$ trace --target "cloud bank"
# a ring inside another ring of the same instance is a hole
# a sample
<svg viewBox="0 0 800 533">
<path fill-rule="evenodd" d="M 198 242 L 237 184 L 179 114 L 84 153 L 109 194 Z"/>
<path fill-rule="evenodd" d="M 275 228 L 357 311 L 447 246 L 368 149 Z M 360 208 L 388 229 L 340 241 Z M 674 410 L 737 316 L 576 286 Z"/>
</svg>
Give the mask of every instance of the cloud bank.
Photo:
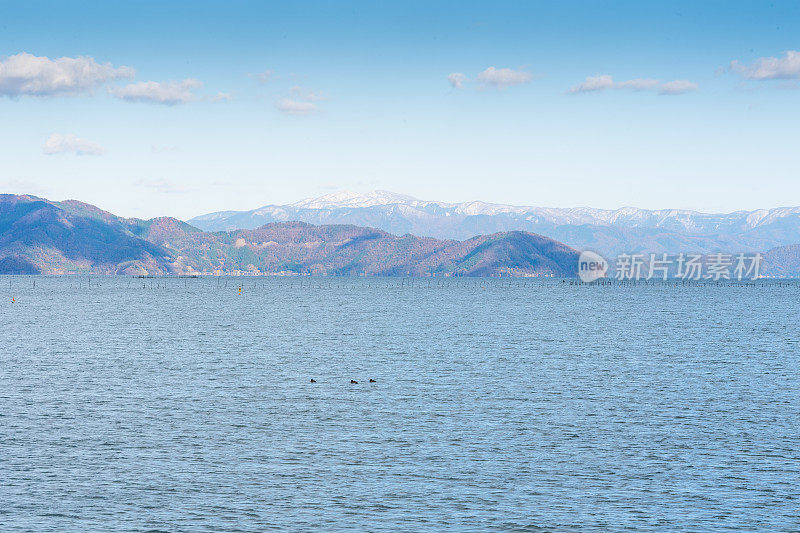
<svg viewBox="0 0 800 533">
<path fill-rule="evenodd" d="M 115 67 L 109 63 L 97 63 L 92 57 L 64 57 L 52 59 L 23 52 L 6 58 L 0 61 L 0 96 L 16 97 L 24 95 L 33 96 L 73 95 L 90 92 L 100 85 L 113 80 L 133 77 L 136 71 L 128 66 Z"/>
<path fill-rule="evenodd" d="M 529 72 L 507 68 L 496 68 L 491 66 L 478 74 L 477 80 L 484 85 L 500 88 L 527 83 L 533 79 Z"/>
<path fill-rule="evenodd" d="M 478 74 L 475 79 L 479 83 L 485 87 L 490 87 L 500 89 L 511 86 L 529 83 L 533 78 L 531 73 L 521 70 L 516 70 L 509 68 L 498 68 L 490 66 Z M 448 83 L 455 89 L 463 89 L 469 78 L 466 74 L 459 72 L 453 72 L 447 75 Z"/>
<path fill-rule="evenodd" d="M 99 144 L 85 139 L 80 138 L 73 134 L 63 134 L 53 133 L 46 141 L 43 147 L 43 153 L 49 155 L 69 153 L 77 155 L 101 155 L 106 151 Z"/>
<path fill-rule="evenodd" d="M 186 103 L 196 100 L 192 90 L 203 86 L 201 81 L 194 79 L 185 79 L 181 81 L 158 82 L 150 81 L 130 84 L 124 87 L 113 88 L 109 91 L 115 96 L 123 100 L 131 102 L 145 102 L 172 106 Z"/>
<path fill-rule="evenodd" d="M 614 82 L 612 75 L 597 75 L 595 76 L 589 76 L 581 83 L 571 88 L 569 92 L 575 94 L 610 90 L 625 89 L 639 91 L 653 90 L 663 95 L 675 95 L 697 90 L 699 85 L 688 80 L 675 80 L 667 82 L 662 82 L 656 79 L 638 78 L 620 82 Z"/>
<path fill-rule="evenodd" d="M 293 115 L 306 115 L 315 113 L 318 109 L 315 103 L 307 101 L 302 101 L 289 98 L 284 98 L 276 101 L 276 108 L 284 114 Z"/>
<path fill-rule="evenodd" d="M 763 57 L 756 60 L 750 65 L 745 65 L 738 61 L 732 61 L 730 65 L 731 70 L 750 80 L 800 79 L 800 52 L 791 50 L 785 52 L 784 57 Z"/>
<path fill-rule="evenodd" d="M 659 86 L 659 93 L 665 95 L 675 95 L 693 91 L 698 89 L 698 85 L 688 80 L 676 80 L 664 83 Z"/>
</svg>

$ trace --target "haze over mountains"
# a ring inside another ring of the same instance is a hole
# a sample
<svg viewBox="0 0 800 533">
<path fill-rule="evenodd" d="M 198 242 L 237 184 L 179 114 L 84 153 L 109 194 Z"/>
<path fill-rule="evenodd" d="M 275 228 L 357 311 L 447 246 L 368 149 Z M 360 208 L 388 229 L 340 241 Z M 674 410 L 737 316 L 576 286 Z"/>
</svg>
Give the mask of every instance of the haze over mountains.
<svg viewBox="0 0 800 533">
<path fill-rule="evenodd" d="M 512 232 L 481 236 L 461 241 L 406 235 L 401 237 L 371 228 L 343 225 L 315 226 L 300 222 L 272 223 L 256 229 L 209 233 L 173 218 L 165 217 L 146 220 L 122 218 L 85 203 L 72 200 L 56 202 L 32 196 L 0 195 L 0 273 L 54 274 L 83 273 L 151 275 L 155 274 L 236 273 L 418 276 L 437 275 L 492 276 L 498 275 L 571 277 L 576 274 L 578 252 L 549 238 L 523 232 Z"/>
<path fill-rule="evenodd" d="M 544 235 L 578 249 L 593 249 L 610 258 L 622 253 L 712 253 L 765 252 L 773 248 L 800 243 L 800 207 L 788 207 L 721 214 L 710 214 L 678 209 L 651 210 L 629 207 L 613 210 L 586 208 L 550 208 L 494 204 L 477 201 L 458 203 L 419 200 L 409 196 L 383 191 L 369 193 L 339 192 L 286 205 L 269 205 L 249 211 L 223 211 L 195 217 L 189 223 L 206 231 L 225 231 L 255 228 L 271 222 L 300 221 L 316 224 L 351 224 L 378 228 L 397 235 L 411 234 L 446 239 L 467 239 L 474 236 L 509 231 L 525 231 Z"/>
</svg>

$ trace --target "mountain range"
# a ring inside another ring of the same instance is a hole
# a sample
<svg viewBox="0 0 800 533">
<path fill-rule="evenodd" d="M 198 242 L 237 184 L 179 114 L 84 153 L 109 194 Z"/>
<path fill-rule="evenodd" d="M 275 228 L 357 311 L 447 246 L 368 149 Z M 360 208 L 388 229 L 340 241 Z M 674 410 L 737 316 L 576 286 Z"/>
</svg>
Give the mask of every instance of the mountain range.
<svg viewBox="0 0 800 533">
<path fill-rule="evenodd" d="M 501 231 L 459 239 L 447 239 L 396 233 L 354 224 L 316 224 L 290 219 L 298 213 L 313 214 L 320 220 L 369 216 L 381 218 L 381 213 L 435 212 L 428 227 L 446 228 L 438 219 L 462 219 L 449 228 L 468 234 L 467 228 L 484 225 L 504 226 L 491 218 L 526 209 L 506 206 L 453 204 L 449 207 L 421 202 L 389 193 L 376 193 L 368 195 L 331 195 L 282 208 L 286 221 L 270 222 L 255 228 L 207 231 L 193 225 L 225 224 L 224 220 L 258 220 L 256 212 L 216 214 L 185 222 L 167 216 L 148 220 L 120 217 L 75 199 L 58 202 L 27 195 L 0 195 L 0 273 L 85 273 L 151 275 L 164 274 L 224 274 L 228 273 L 415 276 L 440 275 L 489 276 L 501 275 L 574 277 L 579 251 L 552 238 L 522 230 Z M 725 253 L 756 250 L 764 253 L 762 273 L 769 276 L 800 277 L 800 244 L 770 245 L 790 241 L 797 230 L 797 210 L 786 208 L 756 214 L 704 215 L 691 212 L 630 210 L 616 213 L 598 211 L 591 223 L 555 225 L 574 243 L 591 236 L 595 251 L 630 245 L 632 236 L 660 236 L 657 241 L 664 249 L 691 252 L 690 244 L 703 245 L 700 254 L 726 243 Z M 563 210 L 551 210 L 550 218 L 590 216 Z M 657 253 L 661 250 L 641 240 L 642 252 Z M 277 216 L 277 208 L 264 210 Z M 511 227 L 512 218 L 503 218 Z M 417 217 L 415 224 L 426 225 Z M 470 211 L 485 214 L 465 215 Z"/>
<path fill-rule="evenodd" d="M 119 217 L 94 206 L 73 200 L 57 202 L 26 195 L 0 195 L 0 273 L 56 274 L 83 273 L 150 275 L 158 274 L 237 273 L 267 274 L 376 275 L 414 276 L 437 275 L 491 276 L 501 275 L 570 277 L 576 274 L 578 251 L 549 238 L 521 231 L 503 232 L 460 240 L 446 240 L 408 235 L 399 236 L 377 229 L 344 224 L 316 225 L 295 221 L 270 223 L 254 229 L 208 232 L 176 219 L 166 217 L 144 220 Z"/>
<path fill-rule="evenodd" d="M 614 257 L 622 253 L 714 253 L 765 252 L 774 248 L 800 243 L 800 207 L 787 207 L 720 214 L 711 214 L 678 209 L 650 210 L 629 207 L 613 210 L 586 208 L 552 208 L 495 204 L 476 201 L 459 203 L 428 201 L 385 191 L 368 193 L 339 192 L 286 205 L 269 205 L 249 211 L 221 211 L 192 218 L 189 223 L 206 231 L 226 231 L 255 228 L 272 222 L 299 221 L 315 224 L 349 224 L 372 227 L 397 235 L 411 234 L 442 239 L 468 239 L 475 236 L 499 232 L 522 231 L 541 234 L 580 250 L 592 249 L 607 257 Z"/>
</svg>

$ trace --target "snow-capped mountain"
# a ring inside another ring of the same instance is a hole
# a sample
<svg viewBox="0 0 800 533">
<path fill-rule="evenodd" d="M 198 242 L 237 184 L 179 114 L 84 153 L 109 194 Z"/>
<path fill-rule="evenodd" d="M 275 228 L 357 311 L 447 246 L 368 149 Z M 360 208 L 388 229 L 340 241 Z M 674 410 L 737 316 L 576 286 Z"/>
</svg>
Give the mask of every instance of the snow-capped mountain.
<svg viewBox="0 0 800 533">
<path fill-rule="evenodd" d="M 386 191 L 363 193 L 340 191 L 316 198 L 311 198 L 287 205 L 269 205 L 250 211 L 226 211 L 199 216 L 187 222 L 206 231 L 228 231 L 236 229 L 252 229 L 267 223 L 295 220 L 317 224 L 350 224 L 375 227 L 396 234 L 411 234 L 448 239 L 459 239 L 502 231 L 522 230 L 536 232 L 581 249 L 594 249 L 607 254 L 642 251 L 656 253 L 765 251 L 773 247 L 800 243 L 800 207 L 788 207 L 721 214 L 713 214 L 677 209 L 651 210 L 628 207 L 612 210 L 583 207 L 571 208 L 554 208 L 495 204 L 477 201 L 457 203 L 420 200 L 409 196 Z"/>
<path fill-rule="evenodd" d="M 411 205 L 421 202 L 410 196 L 394 193 L 387 191 L 375 191 L 367 193 L 359 193 L 348 191 L 339 191 L 318 197 L 305 199 L 291 204 L 291 207 L 307 209 L 322 209 L 353 208 L 372 207 L 378 205 L 389 205 L 396 204 Z"/>
</svg>

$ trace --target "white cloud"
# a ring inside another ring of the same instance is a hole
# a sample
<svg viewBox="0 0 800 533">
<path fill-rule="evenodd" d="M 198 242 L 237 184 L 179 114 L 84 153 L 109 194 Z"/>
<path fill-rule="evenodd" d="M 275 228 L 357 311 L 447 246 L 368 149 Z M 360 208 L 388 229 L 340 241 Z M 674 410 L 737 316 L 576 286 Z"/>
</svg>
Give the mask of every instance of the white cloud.
<svg viewBox="0 0 800 533">
<path fill-rule="evenodd" d="M 122 78 L 133 78 L 135 70 L 127 66 L 115 67 L 109 63 L 100 64 L 90 57 L 63 57 L 55 59 L 24 53 L 6 57 L 0 63 L 0 95 L 13 97 L 22 95 L 49 96 L 61 94 L 71 95 L 90 92 L 95 88 L 109 81 Z"/>
<path fill-rule="evenodd" d="M 693 91 L 698 89 L 698 84 L 686 80 L 676 80 L 664 83 L 659 86 L 659 93 L 665 95 L 675 95 Z"/>
<path fill-rule="evenodd" d="M 492 66 L 478 74 L 477 79 L 481 83 L 498 88 L 527 83 L 532 80 L 532 75 L 527 72 L 519 70 L 515 70 L 508 68 L 502 68 L 498 69 Z"/>
<path fill-rule="evenodd" d="M 279 99 L 275 104 L 277 109 L 283 113 L 289 115 L 307 115 L 316 113 L 318 109 L 316 102 L 327 100 L 327 97 L 321 93 L 315 92 L 309 90 L 298 86 L 295 86 L 290 89 L 290 93 L 289 97 Z"/>
<path fill-rule="evenodd" d="M 598 75 L 596 76 L 589 76 L 580 84 L 570 89 L 570 92 L 574 93 L 578 93 L 598 91 L 614 88 L 616 86 L 611 75 Z"/>
<path fill-rule="evenodd" d="M 43 154 L 50 155 L 65 153 L 72 153 L 78 155 L 102 155 L 105 151 L 99 144 L 85 139 L 80 138 L 73 134 L 63 134 L 53 133 L 46 141 L 43 147 Z"/>
<path fill-rule="evenodd" d="M 272 70 L 265 70 L 258 73 L 249 74 L 250 77 L 262 83 L 266 83 L 272 80 L 274 74 Z"/>
<path fill-rule="evenodd" d="M 749 66 L 743 64 L 738 61 L 731 61 L 731 70 L 739 74 L 748 79 L 755 80 L 790 79 L 800 79 L 800 51 L 789 50 L 785 52 L 785 56 L 781 58 L 775 57 L 763 57 L 758 59 Z"/>
<path fill-rule="evenodd" d="M 214 102 L 229 101 L 233 99 L 233 93 L 229 92 L 218 92 L 211 100 Z"/>
<path fill-rule="evenodd" d="M 617 83 L 619 88 L 627 88 L 635 90 L 642 90 L 653 89 L 657 87 L 660 83 L 660 81 L 656 79 L 649 79 L 637 78 L 626 81 L 621 82 Z"/>
<path fill-rule="evenodd" d="M 454 73 L 449 74 L 447 78 L 449 82 L 453 88 L 459 89 L 463 88 L 463 85 L 467 78 L 465 74 L 456 72 L 452 72 Z"/>
<path fill-rule="evenodd" d="M 612 76 L 608 75 L 596 75 L 594 76 L 589 76 L 581 83 L 571 88 L 569 92 L 573 94 L 591 92 L 596 92 L 614 89 L 626 89 L 639 91 L 650 90 L 655 90 L 664 95 L 674 95 L 696 90 L 698 85 L 687 80 L 676 80 L 668 82 L 662 82 L 656 79 L 638 78 L 620 82 L 615 82 Z"/>
<path fill-rule="evenodd" d="M 276 107 L 283 113 L 291 115 L 305 115 L 315 113 L 317 110 L 317 106 L 315 103 L 311 102 L 295 100 L 289 98 L 285 98 L 276 102 Z"/>
<path fill-rule="evenodd" d="M 150 81 L 131 84 L 124 87 L 115 88 L 111 89 L 111 93 L 121 99 L 132 102 L 144 102 L 161 104 L 166 105 L 174 105 L 186 103 L 195 100 L 195 96 L 191 91 L 194 89 L 202 87 L 203 83 L 195 79 L 187 79 L 180 81 L 158 82 Z"/>
</svg>

